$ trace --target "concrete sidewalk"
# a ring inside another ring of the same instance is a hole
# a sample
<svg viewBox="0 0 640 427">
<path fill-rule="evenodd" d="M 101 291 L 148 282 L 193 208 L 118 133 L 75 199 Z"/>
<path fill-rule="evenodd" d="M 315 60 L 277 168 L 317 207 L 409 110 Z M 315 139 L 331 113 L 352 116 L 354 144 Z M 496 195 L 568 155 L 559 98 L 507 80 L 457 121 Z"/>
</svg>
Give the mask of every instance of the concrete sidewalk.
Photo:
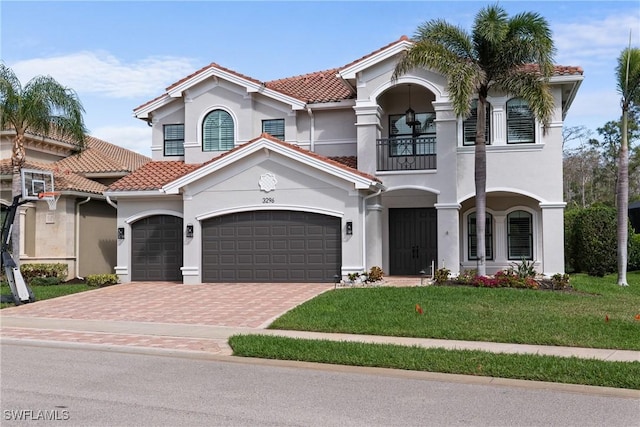
<svg viewBox="0 0 640 427">
<path fill-rule="evenodd" d="M 227 343 L 228 337 L 238 334 L 253 334 L 274 335 L 295 338 L 394 344 L 430 348 L 463 349 L 515 354 L 531 354 L 627 362 L 640 362 L 640 351 L 529 345 L 516 344 L 416 338 L 360 335 L 261 329 L 263 328 L 213 326 L 188 324 L 126 321 L 105 321 L 9 316 L 2 315 L 1 322 L 2 338 L 13 338 L 43 341 L 82 342 L 115 346 L 146 347 L 205 352 L 213 354 L 230 355 L 231 351 Z"/>
</svg>

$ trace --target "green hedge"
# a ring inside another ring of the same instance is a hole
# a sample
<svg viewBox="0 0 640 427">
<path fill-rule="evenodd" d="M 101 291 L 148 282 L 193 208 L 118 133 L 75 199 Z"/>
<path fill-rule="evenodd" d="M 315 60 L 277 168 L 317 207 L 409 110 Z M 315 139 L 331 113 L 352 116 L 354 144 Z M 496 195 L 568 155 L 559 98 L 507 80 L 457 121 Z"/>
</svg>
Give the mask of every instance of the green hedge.
<svg viewBox="0 0 640 427">
<path fill-rule="evenodd" d="M 21 273 L 26 283 L 30 284 L 36 278 L 57 278 L 61 282 L 66 281 L 68 273 L 68 265 L 63 263 L 38 263 L 30 264 L 24 263 L 20 265 Z"/>
<path fill-rule="evenodd" d="M 640 270 L 640 234 L 635 234 L 631 236 L 628 254 L 628 270 L 633 271 Z"/>
<path fill-rule="evenodd" d="M 115 274 L 94 274 L 86 276 L 86 283 L 88 286 L 101 287 L 107 286 L 114 285 L 119 283 L 119 277 Z"/>
<path fill-rule="evenodd" d="M 600 277 L 617 271 L 617 216 L 616 209 L 611 207 L 597 206 L 583 209 L 573 209 L 565 213 L 565 270 L 570 273 L 581 272 Z M 631 234 L 634 230 L 630 227 L 628 255 L 628 270 L 640 270 L 640 235 Z"/>
</svg>

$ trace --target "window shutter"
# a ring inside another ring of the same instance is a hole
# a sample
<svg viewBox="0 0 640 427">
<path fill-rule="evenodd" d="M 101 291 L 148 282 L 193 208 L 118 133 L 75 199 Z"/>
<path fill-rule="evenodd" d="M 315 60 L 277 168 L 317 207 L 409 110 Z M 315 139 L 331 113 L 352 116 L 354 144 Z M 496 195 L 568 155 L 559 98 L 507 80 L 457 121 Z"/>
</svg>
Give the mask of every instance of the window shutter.
<svg viewBox="0 0 640 427">
<path fill-rule="evenodd" d="M 471 260 L 477 260 L 477 247 L 476 224 L 476 214 L 473 213 L 468 216 L 468 258 Z M 491 213 L 486 213 L 485 238 L 485 255 L 486 259 L 493 260 L 493 239 L 492 226 L 493 222 Z"/>
<path fill-rule="evenodd" d="M 234 130 L 233 121 L 229 113 L 222 110 L 215 110 L 207 115 L 203 123 L 203 151 L 226 151 L 232 149 L 234 146 Z"/>
<path fill-rule="evenodd" d="M 275 119 L 271 120 L 262 120 L 262 132 L 284 141 L 285 137 L 285 124 L 284 119 Z"/>
<path fill-rule="evenodd" d="M 166 125 L 163 127 L 164 131 L 164 156 L 180 156 L 184 155 L 184 124 L 176 124 L 174 125 Z"/>
<path fill-rule="evenodd" d="M 529 259 L 533 259 L 532 248 L 532 219 L 531 214 L 523 211 L 518 211 L 511 213 L 508 217 L 508 241 L 509 259 L 515 260 L 524 258 Z"/>
<path fill-rule="evenodd" d="M 477 98 L 472 101 L 471 111 L 469 117 L 463 121 L 463 145 L 468 146 L 475 145 L 477 122 Z M 490 144 L 490 111 L 491 113 L 490 103 L 487 102 L 486 109 L 485 139 L 486 144 Z"/>
<path fill-rule="evenodd" d="M 535 119 L 527 103 L 521 99 L 513 99 L 507 102 L 507 143 L 513 144 L 520 143 L 535 143 Z"/>
</svg>

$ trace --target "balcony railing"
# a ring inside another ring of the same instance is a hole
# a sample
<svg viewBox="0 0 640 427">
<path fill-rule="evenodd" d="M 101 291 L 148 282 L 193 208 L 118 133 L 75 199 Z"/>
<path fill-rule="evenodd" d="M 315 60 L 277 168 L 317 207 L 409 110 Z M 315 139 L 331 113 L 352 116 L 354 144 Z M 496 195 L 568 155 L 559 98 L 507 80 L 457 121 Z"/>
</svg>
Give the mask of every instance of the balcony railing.
<svg viewBox="0 0 640 427">
<path fill-rule="evenodd" d="M 399 138 L 377 139 L 377 171 L 383 171 L 406 170 L 423 170 L 436 169 L 436 136 L 421 136 L 413 138 Z"/>
</svg>

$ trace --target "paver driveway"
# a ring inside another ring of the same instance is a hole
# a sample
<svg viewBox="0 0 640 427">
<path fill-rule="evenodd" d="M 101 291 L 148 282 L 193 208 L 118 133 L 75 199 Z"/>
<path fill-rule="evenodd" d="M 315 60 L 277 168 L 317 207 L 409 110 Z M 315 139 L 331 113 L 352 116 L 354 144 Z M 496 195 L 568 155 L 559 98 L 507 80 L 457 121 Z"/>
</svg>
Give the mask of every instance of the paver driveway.
<svg viewBox="0 0 640 427">
<path fill-rule="evenodd" d="M 173 323 L 220 326 L 262 328 L 278 316 L 298 305 L 329 289 L 334 288 L 332 284 L 287 283 L 233 283 L 190 285 L 162 282 L 135 282 L 108 287 L 67 296 L 4 309 L 0 311 L 0 316 L 10 316 L 89 320 Z"/>
<path fill-rule="evenodd" d="M 264 328 L 274 319 L 296 306 L 333 287 L 333 284 L 233 284 L 229 283 L 221 284 L 186 285 L 162 282 L 136 282 L 104 288 L 0 310 L 0 335 L 4 338 L 11 338 L 44 341 L 58 341 L 116 346 L 147 347 L 199 351 L 216 354 L 232 354 L 225 338 L 215 337 L 215 327 L 244 328 Z"/>
</svg>

